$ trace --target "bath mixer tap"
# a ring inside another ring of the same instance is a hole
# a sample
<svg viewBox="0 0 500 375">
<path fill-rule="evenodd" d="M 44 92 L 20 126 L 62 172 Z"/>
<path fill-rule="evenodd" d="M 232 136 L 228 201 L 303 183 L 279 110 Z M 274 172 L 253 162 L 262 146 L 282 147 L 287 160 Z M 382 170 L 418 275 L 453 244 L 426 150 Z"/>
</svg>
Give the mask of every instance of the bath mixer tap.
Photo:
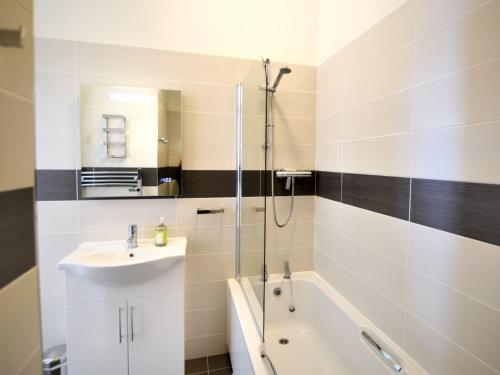
<svg viewBox="0 0 500 375">
<path fill-rule="evenodd" d="M 292 274 L 292 270 L 291 272 L 289 261 L 285 261 L 284 264 L 284 273 L 283 278 L 286 279 L 290 279 Z"/>
<path fill-rule="evenodd" d="M 138 247 L 137 240 L 137 225 L 135 224 L 133 224 L 128 226 L 128 238 L 126 242 L 127 242 L 127 247 L 129 250 Z"/>
</svg>

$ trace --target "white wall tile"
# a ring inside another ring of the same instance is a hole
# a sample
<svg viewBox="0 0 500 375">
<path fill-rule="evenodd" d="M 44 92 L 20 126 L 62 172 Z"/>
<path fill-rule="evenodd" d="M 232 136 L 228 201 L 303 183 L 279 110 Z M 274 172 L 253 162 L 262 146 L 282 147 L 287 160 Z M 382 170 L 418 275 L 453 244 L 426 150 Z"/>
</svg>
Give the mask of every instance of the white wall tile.
<svg viewBox="0 0 500 375">
<path fill-rule="evenodd" d="M 275 95 L 275 115 L 282 117 L 297 117 L 314 118 L 316 111 L 316 105 L 315 103 L 316 97 L 315 93 L 309 92 L 283 91 L 278 91 Z"/>
<path fill-rule="evenodd" d="M 227 282 L 225 281 L 219 281 L 187 285 L 185 288 L 185 310 L 194 310 L 210 308 L 219 308 L 226 305 L 226 294 Z"/>
<path fill-rule="evenodd" d="M 344 108 L 349 109 L 355 106 L 381 97 L 409 87 L 411 83 L 413 49 L 411 45 L 400 49 L 392 54 L 368 67 L 346 80 L 345 87 Z"/>
<path fill-rule="evenodd" d="M 212 142 L 235 142 L 236 138 L 235 116 L 231 114 L 205 113 L 192 112 L 182 112 L 183 135 L 183 139 L 188 142 L 201 142 L 205 141 Z"/>
<path fill-rule="evenodd" d="M 337 276 L 340 280 L 336 289 L 358 309 L 363 314 L 374 323 L 398 344 L 402 344 L 403 340 L 404 310 L 393 302 L 359 279 L 342 267 L 336 267 L 335 270 L 338 274 Z"/>
<path fill-rule="evenodd" d="M 342 171 L 342 150 L 343 144 L 340 142 L 335 142 L 333 143 L 320 143 L 316 144 L 316 165 L 315 169 L 321 171 L 339 172 Z"/>
<path fill-rule="evenodd" d="M 436 78 L 443 75 L 458 71 L 483 62 L 496 58 L 500 56 L 500 22 L 500 3 L 496 1 L 491 1 L 451 23 L 416 41 L 415 64 L 415 83 L 419 83 Z"/>
<path fill-rule="evenodd" d="M 35 86 L 35 97 L 37 104 L 54 105 L 76 105 L 76 95 L 75 78 L 74 74 L 39 71 L 36 73 Z"/>
<path fill-rule="evenodd" d="M 500 179 L 498 141 L 500 137 L 500 122 L 492 122 L 487 124 L 439 129 L 428 131 L 415 132 L 412 137 L 412 159 L 413 169 L 412 173 L 413 177 L 450 180 L 469 181 L 500 184 Z"/>
<path fill-rule="evenodd" d="M 414 113 L 413 128 L 418 129 L 424 129 L 491 121 L 500 119 L 500 108 L 497 103 L 500 95 L 500 58 L 470 69 L 429 82 L 415 88 L 414 101 Z"/>
<path fill-rule="evenodd" d="M 374 101 L 369 102 L 353 108 L 345 112 L 343 117 L 342 132 L 342 139 L 348 139 L 361 138 L 407 132 L 411 129 L 411 119 L 412 89 L 407 89 Z"/>
<path fill-rule="evenodd" d="M 54 39 L 40 38 L 36 38 L 35 43 L 35 69 L 39 71 L 49 71 L 56 72 L 75 73 L 75 49 L 76 43 L 72 41 Z"/>
<path fill-rule="evenodd" d="M 234 170 L 236 163 L 236 147 L 234 143 L 230 142 L 189 142 L 185 139 L 183 145 L 183 167 L 187 170 Z"/>
<path fill-rule="evenodd" d="M 198 310 L 186 311 L 185 318 L 185 325 L 186 329 L 185 334 L 186 338 L 214 335 L 226 334 L 226 310 L 224 306 L 223 308 L 219 308 Z"/>
<path fill-rule="evenodd" d="M 79 208 L 79 231 L 98 231 L 121 230 L 131 224 L 153 227 L 159 223 L 160 217 L 164 217 L 165 224 L 168 226 L 176 226 L 176 199 L 149 199 L 147 200 L 87 200 L 78 202 Z"/>
<path fill-rule="evenodd" d="M 213 56 L 207 55 L 175 52 L 175 80 L 187 82 L 209 83 L 233 85 L 239 82 L 243 81 L 254 62 L 248 59 L 241 59 L 218 56 Z"/>
<path fill-rule="evenodd" d="M 417 36 L 431 32 L 436 28 L 442 26 L 451 21 L 463 15 L 472 9 L 489 1 L 487 0 L 441 0 L 437 2 L 434 0 L 418 0 L 416 11 L 417 15 L 416 20 L 416 34 Z"/>
<path fill-rule="evenodd" d="M 206 84 L 199 84 L 182 82 L 177 84 L 178 89 L 182 92 L 182 107 L 183 111 L 208 112 L 233 114 L 235 113 L 236 93 L 235 87 L 231 86 Z"/>
<path fill-rule="evenodd" d="M 36 169 L 76 169 L 80 167 L 79 158 L 79 153 L 77 153 L 77 138 L 37 138 L 36 143 L 37 144 L 36 151 Z"/>
<path fill-rule="evenodd" d="M 315 120 L 312 118 L 291 118 L 275 117 L 275 143 L 289 145 L 306 144 L 313 145 L 315 142 Z M 263 121 L 260 124 L 260 130 L 263 131 Z"/>
<path fill-rule="evenodd" d="M 410 176 L 410 134 L 400 134 L 346 142 L 342 143 L 342 169 L 344 172 L 391 176 Z"/>
<path fill-rule="evenodd" d="M 324 89 L 318 92 L 317 91 L 316 108 L 316 114 L 318 118 L 324 118 L 342 112 L 343 108 L 344 83 L 340 82 L 328 86 Z"/>
<path fill-rule="evenodd" d="M 318 118 L 316 122 L 316 144 L 329 143 L 341 140 L 342 138 L 342 124 L 343 118 L 342 114 L 335 114 L 322 118 Z"/>
<path fill-rule="evenodd" d="M 266 249 L 287 249 L 291 248 L 311 246 L 313 239 L 313 223 L 297 222 L 291 222 L 286 226 L 282 228 L 277 227 L 273 222 L 268 224 L 266 231 Z M 282 220 L 284 219 L 280 218 L 278 219 Z"/>
<path fill-rule="evenodd" d="M 500 294 L 498 284 L 498 264 L 500 264 L 500 253 L 497 246 L 416 224 L 412 223 L 410 229 L 409 267 L 440 281 L 493 307 L 500 310 Z"/>
<path fill-rule="evenodd" d="M 199 226 L 195 227 L 179 227 L 177 230 L 177 235 L 180 236 L 187 237 L 187 253 L 191 255 L 221 253 L 233 253 L 235 246 L 235 236 L 236 230 L 234 226 L 212 226 L 206 227 Z"/>
<path fill-rule="evenodd" d="M 450 375 L 466 375 L 475 374 L 494 375 L 498 373 L 487 366 L 469 353 L 448 340 L 415 317 L 409 313 L 407 318 L 406 329 L 406 339 L 405 348 L 408 353 L 431 374 Z"/>
<path fill-rule="evenodd" d="M 495 310 L 426 277 L 410 270 L 408 280 L 408 309 L 431 326 L 496 369 L 500 371 L 500 360 L 497 349 L 500 344 L 500 311 Z"/>
<path fill-rule="evenodd" d="M 343 267 L 363 281 L 378 292 L 389 298 L 400 306 L 404 306 L 405 301 L 406 279 L 406 266 L 394 262 L 388 258 L 342 235 L 339 244 L 339 251 L 341 254 L 339 262 Z"/>
<path fill-rule="evenodd" d="M 77 73 L 82 74 L 135 77 L 154 78 L 168 80 L 174 80 L 174 56 L 173 52 L 141 48 L 100 44 L 92 43 L 78 42 L 76 45 L 76 65 Z"/>
<path fill-rule="evenodd" d="M 35 106 L 36 126 L 36 133 L 37 141 L 41 138 L 71 138 L 76 139 L 78 135 L 77 132 L 77 109 L 75 106 L 65 105 L 58 106 L 38 104 Z"/>
<path fill-rule="evenodd" d="M 341 203 L 328 199 L 320 197 L 315 197 L 315 221 L 331 230 L 340 231 L 341 211 Z"/>
<path fill-rule="evenodd" d="M 408 251 L 409 222 L 367 210 L 344 204 L 341 207 L 341 232 L 346 236 L 382 254 L 398 264 L 406 266 L 407 255 Z"/>
<path fill-rule="evenodd" d="M 415 8 L 416 0 L 409 0 L 399 7 L 387 17 L 384 18 L 349 44 L 346 49 L 346 71 L 352 73 L 358 71 L 362 68 L 371 65 L 379 59 L 384 57 L 412 41 L 414 36 Z"/>
<path fill-rule="evenodd" d="M 43 234 L 69 232 L 76 233 L 78 230 L 78 202 L 74 201 L 38 201 L 36 204 L 37 226 L 37 232 Z"/>
<path fill-rule="evenodd" d="M 186 257 L 186 278 L 185 282 L 188 284 L 206 282 L 228 280 L 226 279 L 234 277 L 235 273 L 235 256 L 231 252 L 226 254 L 193 255 Z"/>
</svg>

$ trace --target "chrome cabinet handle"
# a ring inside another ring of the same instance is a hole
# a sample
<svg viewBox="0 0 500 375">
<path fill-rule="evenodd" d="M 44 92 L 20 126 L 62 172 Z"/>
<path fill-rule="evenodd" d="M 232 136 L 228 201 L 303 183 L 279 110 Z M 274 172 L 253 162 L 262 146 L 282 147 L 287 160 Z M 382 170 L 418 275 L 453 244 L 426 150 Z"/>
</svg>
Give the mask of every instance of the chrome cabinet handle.
<svg viewBox="0 0 500 375">
<path fill-rule="evenodd" d="M 161 143 L 167 144 L 168 142 L 168 141 L 165 137 L 161 137 L 157 140 Z"/>
<path fill-rule="evenodd" d="M 118 319 L 119 327 L 119 343 L 122 343 L 122 337 L 123 339 L 122 330 L 122 310 L 124 310 L 120 307 L 118 310 L 119 320 Z"/>
<path fill-rule="evenodd" d="M 134 332 L 134 315 L 133 317 L 134 306 L 132 306 L 130 307 L 131 323 L 131 340 L 133 343 L 135 335 Z"/>
</svg>

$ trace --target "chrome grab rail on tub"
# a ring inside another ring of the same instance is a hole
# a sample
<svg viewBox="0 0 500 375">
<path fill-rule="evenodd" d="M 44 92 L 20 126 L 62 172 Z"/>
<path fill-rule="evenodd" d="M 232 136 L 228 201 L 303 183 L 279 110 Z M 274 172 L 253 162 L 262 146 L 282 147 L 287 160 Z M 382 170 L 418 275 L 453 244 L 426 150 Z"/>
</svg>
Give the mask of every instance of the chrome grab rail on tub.
<svg viewBox="0 0 500 375">
<path fill-rule="evenodd" d="M 203 214 L 211 214 L 224 213 L 224 208 L 220 208 L 216 209 L 197 209 L 197 213 L 198 215 Z"/>
<path fill-rule="evenodd" d="M 401 372 L 403 368 L 401 364 L 400 364 L 386 351 L 365 331 L 362 331 L 361 335 L 362 335 L 365 340 L 371 345 L 380 356 L 383 361 L 393 370 L 398 373 L 400 373 Z"/>
<path fill-rule="evenodd" d="M 270 358 L 264 350 L 262 350 L 261 353 L 261 358 L 266 359 L 273 373 L 273 375 L 278 375 L 278 374 Z"/>
</svg>

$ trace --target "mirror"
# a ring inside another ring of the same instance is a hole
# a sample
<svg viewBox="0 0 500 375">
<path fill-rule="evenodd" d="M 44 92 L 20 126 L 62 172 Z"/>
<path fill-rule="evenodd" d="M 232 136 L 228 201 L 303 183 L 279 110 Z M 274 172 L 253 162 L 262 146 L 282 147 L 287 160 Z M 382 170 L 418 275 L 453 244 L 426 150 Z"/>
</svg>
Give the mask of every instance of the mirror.
<svg viewBox="0 0 500 375">
<path fill-rule="evenodd" d="M 80 179 L 80 199 L 105 197 L 178 196 L 181 192 L 182 145 L 181 134 L 181 91 L 142 88 L 88 85 L 81 87 L 80 112 L 81 166 Z"/>
</svg>

